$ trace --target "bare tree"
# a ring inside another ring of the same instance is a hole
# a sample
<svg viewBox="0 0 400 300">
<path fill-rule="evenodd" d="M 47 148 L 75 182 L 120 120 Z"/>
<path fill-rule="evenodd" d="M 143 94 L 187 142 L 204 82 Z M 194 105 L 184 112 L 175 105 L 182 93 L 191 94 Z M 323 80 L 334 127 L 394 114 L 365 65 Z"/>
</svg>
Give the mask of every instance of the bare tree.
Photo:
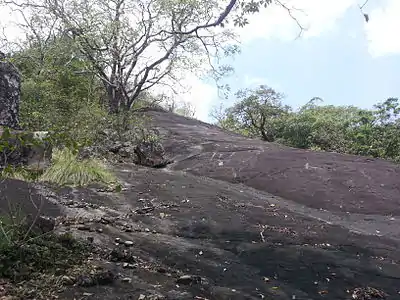
<svg viewBox="0 0 400 300">
<path fill-rule="evenodd" d="M 199 1 L 151 0 L 79 0 L 75 1 L 63 0 L 4 0 L 2 1 L 20 12 L 24 21 L 21 27 L 26 29 L 40 43 L 45 43 L 49 36 L 57 36 L 61 34 L 70 38 L 85 58 L 90 61 L 94 71 L 101 80 L 107 93 L 110 112 L 118 112 L 121 108 L 130 109 L 140 94 L 156 85 L 179 84 L 179 70 L 188 69 L 199 70 L 206 65 L 213 66 L 213 60 L 221 55 L 233 53 L 238 49 L 228 43 L 234 37 L 230 30 L 211 30 L 216 26 L 222 24 L 237 2 L 232 0 L 227 7 L 221 7 L 220 1 L 214 0 Z M 38 23 L 43 16 L 46 22 Z M 218 68 L 211 68 L 217 73 Z M 46 36 L 38 31 L 46 32 Z"/>
<path fill-rule="evenodd" d="M 219 105 L 214 105 L 209 113 L 209 117 L 213 119 L 213 120 L 217 125 L 221 125 L 221 124 L 226 117 L 226 108 L 225 108 L 223 103 L 219 103 Z"/>
<path fill-rule="evenodd" d="M 180 115 L 190 118 L 194 118 L 196 114 L 196 107 L 191 103 L 186 101 L 182 101 L 178 107 L 176 107 L 174 112 Z"/>
<path fill-rule="evenodd" d="M 219 78 L 231 70 L 225 66 L 217 67 L 219 57 L 236 53 L 239 47 L 231 42 L 235 37 L 232 31 L 223 27 L 229 20 L 233 20 L 235 26 L 243 26 L 247 24 L 246 14 L 259 11 L 262 6 L 266 7 L 273 2 L 287 8 L 278 0 L 232 0 L 228 1 L 214 0 L 188 0 L 184 1 L 170 0 L 0 0 L 0 2 L 20 12 L 23 18 L 21 26 L 40 44 L 44 44 L 49 37 L 62 35 L 70 38 L 85 58 L 91 62 L 92 69 L 102 82 L 107 94 L 110 112 L 118 112 L 121 108 L 130 109 L 141 93 L 157 85 L 168 85 L 172 89 L 180 82 L 179 71 L 183 69 L 197 71 L 211 70 L 215 77 Z"/>
<path fill-rule="evenodd" d="M 184 0 L 51 0 L 0 0 L 0 4 L 6 5 L 20 12 L 22 16 L 21 26 L 44 50 L 47 39 L 61 35 L 71 39 L 84 57 L 91 62 L 92 69 L 87 71 L 94 72 L 101 81 L 106 91 L 110 112 L 117 112 L 121 109 L 130 109 L 141 93 L 157 85 L 167 85 L 173 89 L 180 81 L 180 70 L 204 71 L 208 68 L 218 79 L 230 69 L 225 67 L 219 68 L 214 67 L 221 56 L 237 53 L 238 47 L 231 42 L 235 37 L 231 30 L 224 27 L 227 22 L 232 21 L 235 26 L 245 26 L 248 22 L 245 15 L 256 12 L 273 3 L 286 9 L 291 17 L 300 25 L 292 14 L 292 9 L 279 0 Z"/>
</svg>

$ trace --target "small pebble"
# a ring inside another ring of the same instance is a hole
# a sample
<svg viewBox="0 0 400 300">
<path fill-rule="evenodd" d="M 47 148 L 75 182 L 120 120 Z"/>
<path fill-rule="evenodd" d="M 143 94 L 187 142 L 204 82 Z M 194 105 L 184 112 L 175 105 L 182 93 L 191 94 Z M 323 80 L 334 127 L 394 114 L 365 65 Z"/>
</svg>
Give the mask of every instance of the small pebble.
<svg viewBox="0 0 400 300">
<path fill-rule="evenodd" d="M 132 279 L 128 277 L 125 277 L 121 279 L 121 281 L 127 283 L 131 283 L 132 281 Z"/>
<path fill-rule="evenodd" d="M 126 268 L 133 269 L 136 267 L 134 264 L 126 263 L 127 262 L 123 263 L 122 267 L 128 269 Z"/>
<path fill-rule="evenodd" d="M 132 241 L 126 241 L 124 242 L 125 246 L 128 246 L 129 247 L 134 245 L 134 242 Z"/>
<path fill-rule="evenodd" d="M 81 225 L 77 227 L 78 230 L 85 231 L 90 231 L 91 230 L 90 226 L 85 225 Z"/>
<path fill-rule="evenodd" d="M 177 283 L 180 284 L 188 285 L 194 283 L 201 283 L 201 278 L 200 276 L 192 275 L 184 275 L 180 277 L 177 279 Z"/>
<path fill-rule="evenodd" d="M 75 284 L 74 283 L 74 282 L 73 278 L 72 278 L 68 276 L 64 275 L 63 277 L 62 275 L 62 280 L 64 284 L 69 285 Z"/>
</svg>

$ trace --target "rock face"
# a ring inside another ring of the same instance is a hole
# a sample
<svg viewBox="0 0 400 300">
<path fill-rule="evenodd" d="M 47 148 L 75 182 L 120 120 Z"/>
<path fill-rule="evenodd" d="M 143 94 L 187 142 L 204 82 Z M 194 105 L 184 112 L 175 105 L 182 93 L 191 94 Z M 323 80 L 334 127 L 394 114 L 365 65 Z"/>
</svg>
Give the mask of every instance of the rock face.
<svg viewBox="0 0 400 300">
<path fill-rule="evenodd" d="M 111 138 L 107 136 L 108 140 L 102 145 L 86 147 L 80 151 L 80 158 L 88 158 L 93 157 L 102 158 L 106 157 L 108 160 L 121 163 L 136 163 L 134 164 L 155 168 L 163 168 L 174 161 L 168 159 L 164 147 L 159 141 L 136 141 L 132 138 L 133 141 L 122 141 L 114 137 L 110 134 Z"/>
<path fill-rule="evenodd" d="M 41 169 L 48 163 L 51 156 L 51 149 L 48 143 L 42 141 L 43 137 L 48 133 L 39 131 L 38 133 L 22 131 L 19 124 L 19 108 L 21 84 L 20 76 L 18 70 L 10 63 L 0 61 L 0 156 L 0 170 L 9 165 L 15 166 L 26 165 L 33 167 L 37 169 Z"/>
<path fill-rule="evenodd" d="M 11 130 L 5 127 L 3 129 L 0 125 L 0 170 L 8 165 L 15 166 L 27 166 L 32 169 L 41 170 L 45 168 L 51 160 L 52 149 L 48 142 L 43 141 L 36 137 L 34 132 L 28 132 L 17 130 Z"/>
<path fill-rule="evenodd" d="M 0 62 L 0 125 L 9 127 L 15 129 L 19 129 L 19 121 L 18 117 L 19 111 L 20 93 L 20 89 L 21 83 L 20 76 L 18 71 L 11 63 L 5 62 Z"/>
</svg>

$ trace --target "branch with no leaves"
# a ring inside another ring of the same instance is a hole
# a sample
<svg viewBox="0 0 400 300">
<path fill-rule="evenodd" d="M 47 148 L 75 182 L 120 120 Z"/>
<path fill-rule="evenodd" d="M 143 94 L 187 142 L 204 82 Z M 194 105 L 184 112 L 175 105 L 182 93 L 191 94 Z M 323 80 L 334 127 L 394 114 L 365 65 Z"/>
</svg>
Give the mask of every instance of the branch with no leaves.
<svg viewBox="0 0 400 300">
<path fill-rule="evenodd" d="M 364 7 L 368 4 L 369 0 L 365 0 L 365 1 L 361 6 L 360 4 L 359 8 L 364 17 L 366 22 L 368 23 L 369 21 L 369 15 L 363 11 Z"/>
</svg>

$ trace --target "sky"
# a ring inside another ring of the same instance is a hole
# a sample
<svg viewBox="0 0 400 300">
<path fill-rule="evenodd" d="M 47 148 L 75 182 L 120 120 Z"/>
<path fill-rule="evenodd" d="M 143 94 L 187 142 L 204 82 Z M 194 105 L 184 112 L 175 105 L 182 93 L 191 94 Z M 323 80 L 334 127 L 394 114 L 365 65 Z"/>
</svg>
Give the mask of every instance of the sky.
<svg viewBox="0 0 400 300">
<path fill-rule="evenodd" d="M 295 13 L 302 26 L 308 29 L 298 38 L 299 28 L 285 11 L 276 7 L 271 7 L 249 18 L 250 24 L 239 31 L 242 53 L 229 61 L 235 69 L 235 74 L 224 81 L 231 86 L 232 92 L 242 88 L 253 88 L 263 83 L 286 95 L 283 102 L 297 108 L 314 97 L 322 97 L 324 104 L 343 105 L 353 105 L 369 109 L 375 104 L 388 98 L 400 96 L 400 35 L 398 31 L 400 27 L 400 0 L 370 0 L 363 10 L 370 15 L 370 21 L 366 23 L 359 7 L 366 0 L 292 0 L 296 9 Z M 233 95 L 227 100 L 219 98 L 215 85 L 191 77 L 187 82 L 193 89 L 181 98 L 191 102 L 196 108 L 196 118 L 210 122 L 209 111 L 222 101 L 225 107 L 231 105 L 235 100 Z"/>
<path fill-rule="evenodd" d="M 286 95 L 284 103 L 296 108 L 304 104 L 312 98 L 317 97 L 324 99 L 324 104 L 343 105 L 353 105 L 369 109 L 375 104 L 388 98 L 400 96 L 400 35 L 398 31 L 400 27 L 400 0 L 370 0 L 363 10 L 370 15 L 370 20 L 367 24 L 359 8 L 366 0 L 281 0 L 289 7 L 295 7 L 292 12 L 301 25 L 307 29 L 299 38 L 299 28 L 287 11 L 275 5 L 270 6 L 258 13 L 248 17 L 250 24 L 242 28 L 235 28 L 235 32 L 239 35 L 241 44 L 241 53 L 226 61 L 234 67 L 235 73 L 223 82 L 229 84 L 233 92 L 243 88 L 254 88 L 261 84 L 265 84 Z M 219 96 L 215 83 L 199 79 L 187 69 L 183 75 L 183 85 L 190 88 L 187 92 L 182 91 L 177 99 L 189 102 L 196 108 L 196 118 L 208 122 L 213 121 L 209 114 L 211 109 L 223 102 L 224 106 L 229 106 L 235 101 L 233 93 L 227 101 Z M 0 12 L 0 19 L 5 20 L 7 14 Z"/>
</svg>

